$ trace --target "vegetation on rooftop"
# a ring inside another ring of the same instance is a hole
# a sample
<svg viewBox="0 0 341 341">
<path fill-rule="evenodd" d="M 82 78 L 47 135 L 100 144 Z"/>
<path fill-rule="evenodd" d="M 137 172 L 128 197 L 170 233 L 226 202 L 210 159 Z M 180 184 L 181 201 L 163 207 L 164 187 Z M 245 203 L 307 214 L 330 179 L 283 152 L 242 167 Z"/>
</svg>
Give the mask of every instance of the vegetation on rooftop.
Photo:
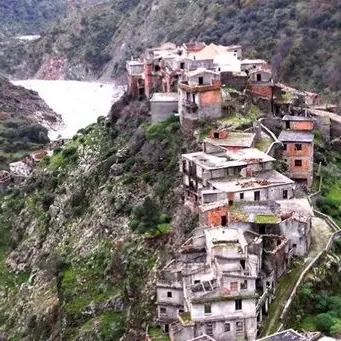
<svg viewBox="0 0 341 341">
<path fill-rule="evenodd" d="M 258 214 L 260 213 L 256 214 L 255 221 L 256 224 L 274 224 L 278 223 L 280 219 L 278 216 L 279 215 L 271 214 Z"/>
</svg>

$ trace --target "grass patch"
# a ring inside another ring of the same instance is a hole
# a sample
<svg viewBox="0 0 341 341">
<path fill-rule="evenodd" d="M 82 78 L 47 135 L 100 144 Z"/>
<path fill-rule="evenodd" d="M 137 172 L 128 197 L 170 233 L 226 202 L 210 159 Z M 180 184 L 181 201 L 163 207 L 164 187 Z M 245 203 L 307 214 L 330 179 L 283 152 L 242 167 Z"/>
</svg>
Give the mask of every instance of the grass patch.
<svg viewBox="0 0 341 341">
<path fill-rule="evenodd" d="M 278 223 L 280 219 L 277 215 L 265 214 L 257 214 L 255 218 L 255 223 L 258 224 L 274 224 Z"/>
<path fill-rule="evenodd" d="M 270 305 L 269 309 L 268 314 L 263 324 L 261 332 L 261 337 L 275 333 L 278 329 L 280 322 L 279 318 L 282 311 L 286 303 L 288 298 L 296 283 L 301 273 L 305 263 L 301 260 L 293 263 L 292 267 L 289 273 L 281 277 L 277 285 L 275 294 L 276 298 L 274 302 Z"/>
</svg>

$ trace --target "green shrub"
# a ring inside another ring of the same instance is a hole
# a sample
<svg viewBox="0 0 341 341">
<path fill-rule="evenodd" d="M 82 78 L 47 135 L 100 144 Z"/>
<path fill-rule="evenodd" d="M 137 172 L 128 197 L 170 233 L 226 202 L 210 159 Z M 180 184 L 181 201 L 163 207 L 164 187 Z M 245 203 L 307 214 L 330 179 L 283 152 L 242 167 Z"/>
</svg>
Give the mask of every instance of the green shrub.
<svg viewBox="0 0 341 341">
<path fill-rule="evenodd" d="M 47 211 L 49 208 L 53 203 L 55 199 L 55 194 L 53 193 L 45 193 L 42 198 L 42 206 L 44 211 Z"/>
<path fill-rule="evenodd" d="M 323 314 L 319 314 L 316 319 L 316 325 L 319 331 L 326 333 L 328 336 L 329 334 L 330 336 L 332 327 L 336 324 L 335 318 L 334 318 L 328 313 L 321 313 Z"/>
<path fill-rule="evenodd" d="M 159 218 L 159 223 L 162 224 L 166 223 L 170 223 L 172 218 L 168 214 L 162 213 Z"/>
<path fill-rule="evenodd" d="M 129 172 L 134 164 L 135 164 L 135 158 L 133 157 L 129 158 L 124 162 L 123 168 L 124 172 Z"/>
</svg>

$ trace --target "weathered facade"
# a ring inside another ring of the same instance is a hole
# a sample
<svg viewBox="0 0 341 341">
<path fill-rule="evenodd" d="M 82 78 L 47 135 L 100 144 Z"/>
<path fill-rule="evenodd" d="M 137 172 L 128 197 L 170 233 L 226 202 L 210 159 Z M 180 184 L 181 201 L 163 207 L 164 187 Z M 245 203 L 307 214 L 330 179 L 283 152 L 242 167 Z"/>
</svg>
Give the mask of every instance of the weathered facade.
<svg viewBox="0 0 341 341">
<path fill-rule="evenodd" d="M 257 331 L 257 313 L 260 308 L 257 304 L 259 298 L 256 292 L 256 280 L 261 267 L 262 257 L 262 238 L 255 235 L 251 237 L 236 229 L 230 228 L 219 228 L 215 229 L 199 231 L 181 247 L 181 254 L 180 258 L 167 265 L 162 272 L 162 279 L 169 277 L 170 273 L 175 274 L 182 278 L 183 288 L 183 295 L 175 294 L 174 288 L 172 294 L 168 291 L 168 301 L 164 303 L 166 294 L 162 294 L 164 280 L 157 282 L 158 302 L 158 317 L 165 331 L 169 329 L 169 334 L 172 341 L 183 341 L 205 334 L 213 337 L 218 341 L 245 338 L 249 340 L 255 340 Z M 165 316 L 160 316 L 161 312 L 165 312 L 164 307 L 170 312 Z M 178 310 L 178 316 L 174 319 L 175 305 Z M 182 296 L 183 307 L 179 305 L 179 300 Z M 167 322 L 173 319 L 173 323 L 167 325 Z"/>
<path fill-rule="evenodd" d="M 154 93 L 150 100 L 151 106 L 151 115 L 153 123 L 165 120 L 170 116 L 176 114 L 178 111 L 178 93 Z"/>
<path fill-rule="evenodd" d="M 284 130 L 280 133 L 279 139 L 283 144 L 283 157 L 286 161 L 288 165 L 288 171 L 287 173 L 289 177 L 298 181 L 304 181 L 309 186 L 311 186 L 313 179 L 313 161 L 314 143 L 313 145 L 314 136 L 312 131 L 314 126 L 313 119 L 308 117 L 294 116 L 283 116 L 283 126 Z"/>
<path fill-rule="evenodd" d="M 186 72 L 178 85 L 179 103 L 179 107 L 178 109 L 180 117 L 180 122 L 183 130 L 188 132 L 192 130 L 196 121 L 200 119 L 209 118 L 213 119 L 221 117 L 222 113 L 222 97 L 220 87 L 221 87 L 220 74 L 203 68 L 196 69 L 198 70 Z"/>
</svg>

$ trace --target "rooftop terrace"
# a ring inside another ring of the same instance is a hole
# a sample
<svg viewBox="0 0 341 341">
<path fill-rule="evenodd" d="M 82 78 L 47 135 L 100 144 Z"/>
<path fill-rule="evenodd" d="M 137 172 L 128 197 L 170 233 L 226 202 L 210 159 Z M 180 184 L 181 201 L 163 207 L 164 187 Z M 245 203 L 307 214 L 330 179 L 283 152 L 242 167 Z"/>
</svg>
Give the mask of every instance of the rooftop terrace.
<svg viewBox="0 0 341 341">
<path fill-rule="evenodd" d="M 208 181 L 214 188 L 224 192 L 228 192 L 230 193 L 265 188 L 287 184 L 294 184 L 294 181 L 290 179 L 284 175 L 280 173 L 275 170 L 266 171 L 254 174 L 254 176 L 246 178 L 231 179 L 213 180 Z"/>
<path fill-rule="evenodd" d="M 208 154 L 202 151 L 188 154 L 183 154 L 183 158 L 185 158 L 196 163 L 198 165 L 207 170 L 219 169 L 233 167 L 242 166 L 250 164 L 264 163 L 269 162 L 275 161 L 275 159 L 267 154 L 255 148 L 246 148 L 236 151 L 223 151 L 218 153 L 212 154 Z"/>
<path fill-rule="evenodd" d="M 255 134 L 253 133 L 233 132 L 229 132 L 227 138 L 223 139 L 215 138 L 207 138 L 203 141 L 212 144 L 216 146 L 229 147 L 245 147 L 249 148 L 252 147 L 255 138 Z"/>
</svg>

